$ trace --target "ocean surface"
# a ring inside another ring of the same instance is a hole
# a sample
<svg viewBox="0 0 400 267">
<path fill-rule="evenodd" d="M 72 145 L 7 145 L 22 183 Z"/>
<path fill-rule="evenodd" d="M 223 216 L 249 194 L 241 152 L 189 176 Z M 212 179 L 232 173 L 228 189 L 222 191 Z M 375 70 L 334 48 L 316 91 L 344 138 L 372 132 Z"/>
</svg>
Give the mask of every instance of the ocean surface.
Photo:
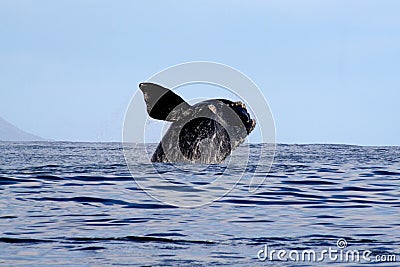
<svg viewBox="0 0 400 267">
<path fill-rule="evenodd" d="M 270 171 L 268 163 L 256 161 L 258 178 L 268 175 L 263 185 L 255 192 L 249 192 L 249 177 L 244 176 L 229 193 L 217 201 L 195 208 L 185 208 L 172 206 L 155 199 L 141 189 L 132 177 L 125 161 L 121 144 L 113 143 L 30 142 L 25 143 L 0 142 L 0 266 L 107 266 L 111 265 L 152 266 L 215 266 L 219 265 L 238 266 L 320 266 L 329 265 L 356 266 L 384 261 L 381 266 L 400 266 L 400 147 L 368 147 L 345 145 L 277 145 L 276 155 Z M 261 260 L 267 250 L 303 251 L 309 249 L 319 251 L 330 248 L 340 251 L 357 250 L 361 252 L 370 250 L 370 261 L 350 262 L 328 259 L 318 263 L 288 259 L 280 260 L 276 258 Z M 205 168 L 197 175 L 192 177 L 189 169 L 172 169 L 170 164 L 158 164 L 156 169 L 151 163 L 138 166 L 136 171 L 141 177 L 136 177 L 139 182 L 148 180 L 157 181 L 159 173 L 178 181 L 188 179 L 193 183 L 209 180 L 223 172 L 220 167 Z M 234 168 L 229 174 L 235 182 L 241 174 L 239 170 L 235 178 Z M 262 145 L 250 145 L 250 152 L 255 151 Z M 338 244 L 339 239 L 347 245 Z M 249 171 L 253 164 L 250 159 Z"/>
</svg>

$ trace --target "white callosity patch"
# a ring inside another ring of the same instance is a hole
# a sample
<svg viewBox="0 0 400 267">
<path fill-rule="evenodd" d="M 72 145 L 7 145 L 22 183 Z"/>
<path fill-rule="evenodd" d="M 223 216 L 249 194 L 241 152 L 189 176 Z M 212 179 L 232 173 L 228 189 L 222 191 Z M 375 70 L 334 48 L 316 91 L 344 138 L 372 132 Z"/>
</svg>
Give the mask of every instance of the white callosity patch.
<svg viewBox="0 0 400 267">
<path fill-rule="evenodd" d="M 217 111 L 217 110 L 215 106 L 213 105 L 208 105 L 208 107 L 212 113 L 213 112 L 215 115 Z"/>
</svg>

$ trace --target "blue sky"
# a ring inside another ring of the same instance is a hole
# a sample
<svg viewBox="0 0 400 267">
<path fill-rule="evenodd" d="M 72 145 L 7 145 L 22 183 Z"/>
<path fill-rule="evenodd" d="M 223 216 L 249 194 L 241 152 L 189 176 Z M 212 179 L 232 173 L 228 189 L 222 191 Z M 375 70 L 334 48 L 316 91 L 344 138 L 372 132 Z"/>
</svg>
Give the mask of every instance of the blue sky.
<svg viewBox="0 0 400 267">
<path fill-rule="evenodd" d="M 46 138 L 76 141 L 120 141 L 125 109 L 138 84 L 164 68 L 188 61 L 213 61 L 229 65 L 243 72 L 259 86 L 267 98 L 274 115 L 278 143 L 339 143 L 373 145 L 400 145 L 399 101 L 400 93 L 399 69 L 400 65 L 400 1 L 353 1 L 116 1 L 83 0 L 75 1 L 40 1 L 0 0 L 0 116 L 25 130 Z"/>
</svg>

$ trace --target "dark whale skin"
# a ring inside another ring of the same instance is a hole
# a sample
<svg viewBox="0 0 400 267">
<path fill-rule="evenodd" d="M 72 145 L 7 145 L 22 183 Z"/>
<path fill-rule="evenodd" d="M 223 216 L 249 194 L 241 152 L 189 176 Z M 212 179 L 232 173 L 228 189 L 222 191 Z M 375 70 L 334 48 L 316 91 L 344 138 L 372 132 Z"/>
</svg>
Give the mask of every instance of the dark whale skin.
<svg viewBox="0 0 400 267">
<path fill-rule="evenodd" d="M 191 106 L 180 97 L 170 90 L 155 84 L 149 83 L 141 83 L 139 86 L 144 93 L 148 114 L 153 118 L 173 122 L 163 137 L 156 149 L 151 159 L 152 162 L 175 162 L 205 164 L 218 164 L 225 160 L 231 153 L 235 149 L 244 142 L 246 137 L 255 128 L 255 120 L 251 119 L 243 103 L 239 102 L 234 102 L 224 99 L 212 99 L 201 102 Z"/>
</svg>

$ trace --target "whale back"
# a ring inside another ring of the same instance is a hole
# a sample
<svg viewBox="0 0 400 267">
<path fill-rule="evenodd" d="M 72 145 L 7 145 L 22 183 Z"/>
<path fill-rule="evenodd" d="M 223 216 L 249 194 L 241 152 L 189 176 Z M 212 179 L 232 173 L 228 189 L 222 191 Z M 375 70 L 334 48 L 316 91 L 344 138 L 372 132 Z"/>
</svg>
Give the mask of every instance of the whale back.
<svg viewBox="0 0 400 267">
<path fill-rule="evenodd" d="M 246 129 L 236 114 L 226 102 L 215 99 L 201 102 L 192 106 L 189 114 L 181 117 L 178 121 L 172 123 L 159 144 L 151 160 L 153 162 L 177 162 L 200 163 L 208 164 L 213 163 L 220 163 L 238 146 L 243 143 L 247 135 Z"/>
</svg>

